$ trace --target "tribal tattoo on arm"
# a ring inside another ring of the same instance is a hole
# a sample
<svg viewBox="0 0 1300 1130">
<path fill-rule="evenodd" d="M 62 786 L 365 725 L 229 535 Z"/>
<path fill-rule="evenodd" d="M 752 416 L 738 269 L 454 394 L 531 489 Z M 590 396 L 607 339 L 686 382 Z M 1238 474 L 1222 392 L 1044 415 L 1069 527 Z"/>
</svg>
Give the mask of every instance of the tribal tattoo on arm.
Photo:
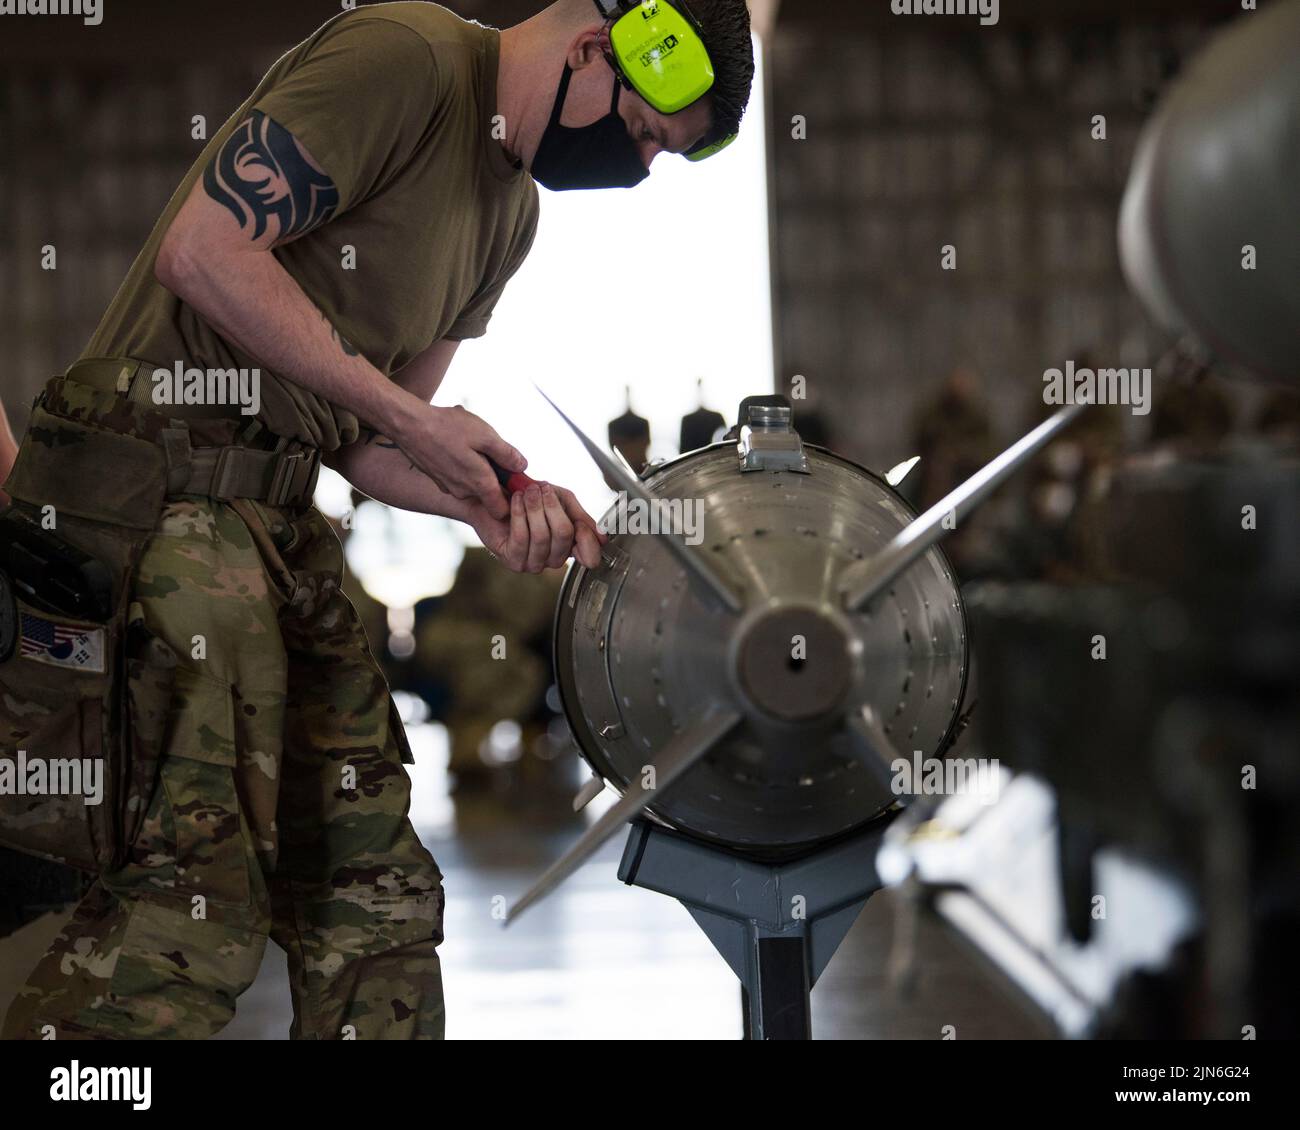
<svg viewBox="0 0 1300 1130">
<path fill-rule="evenodd" d="M 360 350 L 335 327 L 324 312 L 318 310 L 322 319 L 330 330 L 332 335 L 344 354 L 350 357 L 360 356 Z"/>
<path fill-rule="evenodd" d="M 363 445 L 372 446 L 386 450 L 401 451 L 400 445 L 369 426 L 362 424 L 359 430 L 359 438 Z M 409 466 L 412 471 L 417 470 L 416 464 L 408 459 Z M 445 492 L 445 488 L 434 479 L 436 485 Z"/>
<path fill-rule="evenodd" d="M 296 238 L 328 222 L 339 206 L 340 195 L 331 178 L 309 161 L 293 135 L 261 111 L 255 110 L 235 130 L 203 172 L 204 187 L 210 198 L 228 209 L 254 242 L 266 234 L 270 218 L 278 220 L 277 244 Z"/>
</svg>

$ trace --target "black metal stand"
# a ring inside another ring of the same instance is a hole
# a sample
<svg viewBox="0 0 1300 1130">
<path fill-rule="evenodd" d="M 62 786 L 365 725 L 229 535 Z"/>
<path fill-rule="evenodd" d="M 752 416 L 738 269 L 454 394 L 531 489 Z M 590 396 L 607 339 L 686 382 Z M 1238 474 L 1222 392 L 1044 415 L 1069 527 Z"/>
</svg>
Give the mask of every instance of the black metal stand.
<svg viewBox="0 0 1300 1130">
<path fill-rule="evenodd" d="M 688 838 L 645 821 L 634 821 L 618 872 L 623 882 L 674 897 L 683 903 L 741 982 L 745 1039 L 811 1039 L 811 990 L 872 893 L 881 887 L 874 863 L 888 820 L 881 820 L 855 836 L 785 864 L 765 864 Z"/>
</svg>

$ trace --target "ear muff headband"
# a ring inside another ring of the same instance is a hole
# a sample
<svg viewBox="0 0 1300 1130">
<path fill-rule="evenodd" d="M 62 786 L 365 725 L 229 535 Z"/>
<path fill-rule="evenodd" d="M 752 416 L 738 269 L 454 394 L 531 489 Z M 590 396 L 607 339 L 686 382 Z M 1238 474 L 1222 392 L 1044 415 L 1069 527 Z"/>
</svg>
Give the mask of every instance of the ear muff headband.
<svg viewBox="0 0 1300 1130">
<path fill-rule="evenodd" d="M 738 139 L 738 134 L 731 134 L 718 140 L 711 140 L 707 138 L 692 150 L 687 151 L 684 155 L 688 160 L 698 163 L 706 160 L 721 152 Z"/>
</svg>

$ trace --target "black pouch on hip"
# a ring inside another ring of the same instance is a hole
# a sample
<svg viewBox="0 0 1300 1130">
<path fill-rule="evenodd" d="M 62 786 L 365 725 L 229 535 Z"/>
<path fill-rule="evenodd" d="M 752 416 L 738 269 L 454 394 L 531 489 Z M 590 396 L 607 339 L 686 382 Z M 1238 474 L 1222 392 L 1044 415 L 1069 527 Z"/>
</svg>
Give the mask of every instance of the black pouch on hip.
<svg viewBox="0 0 1300 1130">
<path fill-rule="evenodd" d="M 54 414 L 38 403 L 5 489 L 15 504 L 0 516 L 0 570 L 7 576 L 9 595 L 0 602 L 13 607 L 11 651 L 0 662 L 0 845 L 94 873 L 121 865 L 156 775 L 154 731 L 135 734 L 136 702 L 146 695 L 149 719 L 168 713 L 166 671 L 147 662 L 151 653 L 127 646 L 129 598 L 137 563 L 156 526 L 166 493 L 166 461 L 158 444 L 86 421 Z"/>
</svg>

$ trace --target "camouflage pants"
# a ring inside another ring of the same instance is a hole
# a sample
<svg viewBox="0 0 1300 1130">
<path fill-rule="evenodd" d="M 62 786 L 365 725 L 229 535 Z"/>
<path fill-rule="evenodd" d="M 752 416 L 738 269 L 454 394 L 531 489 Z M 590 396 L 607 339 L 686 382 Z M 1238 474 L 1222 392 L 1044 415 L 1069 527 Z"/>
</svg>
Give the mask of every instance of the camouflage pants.
<svg viewBox="0 0 1300 1130">
<path fill-rule="evenodd" d="M 218 1032 L 234 1015 L 236 999 L 256 977 L 268 935 L 288 954 L 294 1013 L 292 1038 L 441 1039 L 444 1019 L 439 959 L 443 903 L 440 871 L 407 820 L 410 782 L 401 763 L 405 737 L 352 606 L 340 591 L 342 547 L 318 511 L 289 512 L 256 503 L 182 499 L 168 503 L 140 564 L 133 597 L 143 608 L 147 624 L 181 659 L 156 793 L 124 867 L 101 875 L 31 976 L 5 1019 L 6 1038 L 126 1038 L 203 1038 Z"/>
</svg>

